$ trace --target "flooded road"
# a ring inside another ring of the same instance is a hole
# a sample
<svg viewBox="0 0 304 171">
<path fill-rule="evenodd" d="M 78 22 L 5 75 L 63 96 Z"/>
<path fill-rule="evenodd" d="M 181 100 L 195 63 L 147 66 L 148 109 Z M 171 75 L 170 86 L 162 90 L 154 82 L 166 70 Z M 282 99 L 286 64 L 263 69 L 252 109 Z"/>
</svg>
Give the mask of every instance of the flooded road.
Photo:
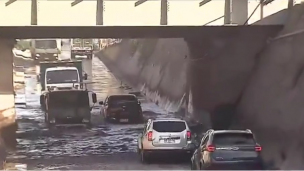
<svg viewBox="0 0 304 171">
<path fill-rule="evenodd" d="M 100 106 L 95 106 L 92 112 L 92 129 L 69 127 L 61 127 L 54 130 L 48 130 L 44 122 L 44 113 L 40 110 L 39 97 L 40 93 L 35 74 L 35 66 L 30 65 L 28 60 L 25 65 L 26 69 L 26 79 L 25 77 L 27 106 L 16 106 L 18 128 L 17 136 L 18 142 L 17 151 L 10 156 L 10 160 L 15 162 L 27 164 L 28 169 L 117 169 L 187 169 L 188 164 L 154 164 L 147 166 L 141 164 L 136 152 L 137 135 L 143 130 L 143 124 L 125 124 L 121 125 L 105 123 L 100 114 Z M 84 69 L 93 83 L 91 86 L 92 91 L 96 93 L 99 100 L 104 100 L 107 95 L 112 94 L 116 94 L 127 93 L 134 90 L 127 88 L 121 88 L 126 86 L 121 86 L 121 82 L 115 78 L 102 62 L 97 57 L 92 60 L 84 60 Z M 141 99 L 145 118 L 166 117 L 172 117 L 164 111 L 158 108 L 154 103 L 150 103 L 142 97 Z"/>
</svg>

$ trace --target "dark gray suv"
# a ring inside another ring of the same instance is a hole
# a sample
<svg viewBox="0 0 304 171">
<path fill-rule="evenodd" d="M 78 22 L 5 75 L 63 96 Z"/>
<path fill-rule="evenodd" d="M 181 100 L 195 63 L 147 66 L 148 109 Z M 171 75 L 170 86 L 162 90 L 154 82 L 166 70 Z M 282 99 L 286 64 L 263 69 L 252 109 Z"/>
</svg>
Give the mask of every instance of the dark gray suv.
<svg viewBox="0 0 304 171">
<path fill-rule="evenodd" d="M 263 170 L 263 164 L 260 153 L 262 148 L 256 141 L 253 134 L 250 130 L 218 130 L 216 131 L 212 130 L 208 130 L 203 137 L 199 146 L 194 153 L 191 159 L 191 170 L 255 170 Z"/>
</svg>

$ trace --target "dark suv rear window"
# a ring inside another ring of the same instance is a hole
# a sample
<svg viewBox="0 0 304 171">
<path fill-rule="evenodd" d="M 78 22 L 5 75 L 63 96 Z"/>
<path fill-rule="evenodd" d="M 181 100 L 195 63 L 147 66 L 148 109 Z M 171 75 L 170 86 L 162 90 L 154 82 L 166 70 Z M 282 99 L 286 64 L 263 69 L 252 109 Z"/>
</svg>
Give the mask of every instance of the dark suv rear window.
<svg viewBox="0 0 304 171">
<path fill-rule="evenodd" d="M 253 135 L 248 133 L 217 133 L 219 134 L 214 134 L 213 140 L 213 144 L 216 145 L 220 145 L 218 146 L 224 145 L 222 146 L 229 145 L 254 145 L 255 143 L 255 141 Z"/>
<path fill-rule="evenodd" d="M 137 102 L 137 98 L 133 96 L 129 96 L 125 95 L 127 96 L 110 96 L 108 100 L 109 103 L 115 103 L 123 101 L 130 101 Z"/>
<path fill-rule="evenodd" d="M 153 123 L 153 129 L 158 132 L 181 132 L 185 130 L 186 128 L 185 122 L 175 121 L 158 121 Z"/>
</svg>

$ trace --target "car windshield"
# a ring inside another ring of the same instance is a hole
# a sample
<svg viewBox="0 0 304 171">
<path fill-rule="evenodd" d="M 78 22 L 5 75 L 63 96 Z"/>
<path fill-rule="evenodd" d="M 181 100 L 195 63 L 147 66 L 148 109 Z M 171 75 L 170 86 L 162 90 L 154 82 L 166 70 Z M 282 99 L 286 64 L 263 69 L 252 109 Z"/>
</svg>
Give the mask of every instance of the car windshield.
<svg viewBox="0 0 304 171">
<path fill-rule="evenodd" d="M 111 104 L 115 104 L 129 102 L 135 102 L 137 103 L 138 101 L 136 97 L 135 96 L 127 95 L 123 95 L 121 96 L 110 96 L 108 99 L 108 103 Z"/>
<path fill-rule="evenodd" d="M 57 70 L 53 71 L 48 71 L 46 75 L 47 80 L 47 84 L 67 83 L 74 83 L 79 82 L 79 75 L 77 70 Z"/>
<path fill-rule="evenodd" d="M 73 39 L 72 42 L 73 42 L 73 46 L 79 47 L 82 46 L 82 39 Z"/>
<path fill-rule="evenodd" d="M 186 125 L 185 122 L 181 121 L 158 121 L 153 123 L 153 129 L 158 132 L 181 132 L 185 130 L 186 129 Z"/>
<path fill-rule="evenodd" d="M 213 141 L 214 145 L 224 146 L 227 145 L 254 145 L 255 143 L 255 141 L 253 135 L 248 133 L 216 133 L 218 134 L 214 134 Z"/>
<path fill-rule="evenodd" d="M 92 47 L 93 45 L 93 40 L 91 39 L 84 39 L 84 47 Z"/>
<path fill-rule="evenodd" d="M 57 48 L 57 41 L 55 40 L 35 40 L 35 48 L 40 49 L 46 49 L 50 48 L 54 49 Z"/>
<path fill-rule="evenodd" d="M 89 106 L 89 98 L 87 92 L 83 91 L 64 91 L 60 92 L 53 92 L 49 94 L 49 106 L 54 107 L 85 107 Z"/>
</svg>

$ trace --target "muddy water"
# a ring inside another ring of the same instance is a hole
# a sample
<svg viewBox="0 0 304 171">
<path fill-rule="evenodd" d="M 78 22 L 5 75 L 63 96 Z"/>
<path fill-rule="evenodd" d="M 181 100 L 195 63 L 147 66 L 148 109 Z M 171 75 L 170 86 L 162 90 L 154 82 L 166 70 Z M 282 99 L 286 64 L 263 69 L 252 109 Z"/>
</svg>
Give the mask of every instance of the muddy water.
<svg viewBox="0 0 304 171">
<path fill-rule="evenodd" d="M 30 169 L 41 168 L 46 168 L 50 169 L 50 167 L 42 166 L 37 165 L 36 161 L 42 162 L 43 159 L 47 159 L 58 160 L 62 158 L 66 160 L 70 158 L 79 157 L 89 158 L 93 161 L 94 156 L 98 157 L 108 155 L 127 154 L 133 154 L 136 150 L 136 143 L 138 134 L 142 131 L 143 124 L 127 124 L 121 125 L 105 123 L 100 114 L 100 106 L 95 106 L 92 113 L 93 126 L 91 129 L 70 127 L 57 128 L 56 130 L 48 130 L 44 122 L 44 115 L 40 109 L 39 100 L 39 93 L 35 73 L 35 66 L 28 67 L 25 80 L 26 84 L 26 91 L 27 107 L 20 106 L 16 108 L 18 125 L 18 149 L 10 158 L 15 161 L 23 163 L 30 163 L 31 159 L 35 164 L 30 164 Z M 103 100 L 108 94 L 114 94 L 127 93 L 134 90 L 125 85 L 121 84 L 98 58 L 93 58 L 93 61 L 87 60 L 84 61 L 84 67 L 87 71 L 93 82 L 92 89 L 97 95 L 99 100 Z M 142 96 L 141 100 L 144 113 L 146 118 L 165 117 L 172 117 L 159 108 L 154 104 L 147 102 Z"/>
</svg>

